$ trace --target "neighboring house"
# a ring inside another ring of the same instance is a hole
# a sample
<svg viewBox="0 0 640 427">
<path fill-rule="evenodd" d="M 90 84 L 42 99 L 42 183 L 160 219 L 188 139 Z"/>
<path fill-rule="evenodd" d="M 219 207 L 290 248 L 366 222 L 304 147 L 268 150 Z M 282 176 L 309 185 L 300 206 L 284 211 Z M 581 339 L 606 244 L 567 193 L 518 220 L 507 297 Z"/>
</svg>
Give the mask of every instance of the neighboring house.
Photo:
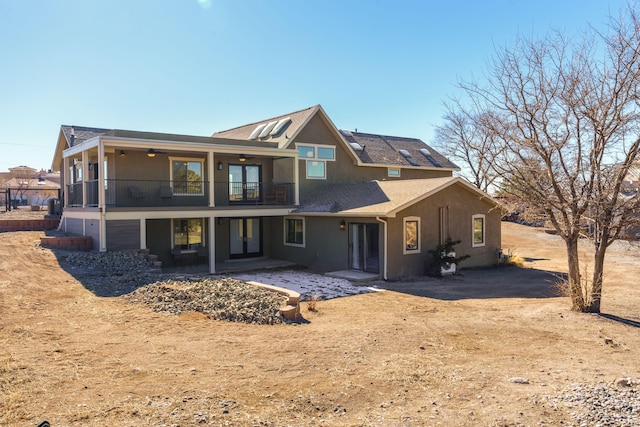
<svg viewBox="0 0 640 427">
<path fill-rule="evenodd" d="M 60 190 L 60 181 L 59 174 L 51 172 L 41 171 L 25 166 L 18 166 L 13 168 L 9 168 L 9 172 L 3 175 L 7 178 L 2 184 L 2 190 L 9 189 L 11 192 L 11 200 L 14 205 L 45 205 L 48 199 L 53 198 L 57 198 Z"/>
<path fill-rule="evenodd" d="M 208 263 L 211 274 L 216 272 L 215 264 L 235 259 L 270 258 L 287 260 L 320 272 L 351 269 L 371 272 L 389 280 L 424 274 L 433 257 L 429 252 L 448 237 L 462 241 L 456 248 L 458 255 L 470 255 L 464 266 L 495 265 L 501 241 L 499 208 L 489 196 L 452 173 L 459 168 L 420 140 L 337 130 L 320 105 L 203 137 L 66 126 L 61 127 L 52 168 L 61 170 L 65 191 L 61 229 L 93 237 L 95 249 L 102 251 L 147 248 L 168 266 L 188 255 Z"/>
</svg>

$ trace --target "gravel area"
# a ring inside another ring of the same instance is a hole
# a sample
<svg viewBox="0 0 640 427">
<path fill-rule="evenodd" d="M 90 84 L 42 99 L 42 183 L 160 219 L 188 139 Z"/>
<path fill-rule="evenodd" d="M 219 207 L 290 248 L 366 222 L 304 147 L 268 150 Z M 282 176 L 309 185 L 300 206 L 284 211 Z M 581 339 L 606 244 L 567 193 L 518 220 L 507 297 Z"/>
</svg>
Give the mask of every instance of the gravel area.
<svg viewBox="0 0 640 427">
<path fill-rule="evenodd" d="M 213 319 L 256 324 L 276 324 L 283 323 L 284 319 L 279 311 L 286 301 L 286 297 L 280 294 L 262 289 L 235 279 L 226 278 L 213 280 L 209 279 L 192 282 L 188 280 L 171 280 L 155 283 L 141 288 L 126 296 L 132 303 L 143 303 L 149 305 L 153 311 L 174 314 L 179 314 L 189 311 L 193 311 L 202 313 Z"/>
<path fill-rule="evenodd" d="M 120 251 L 103 253 L 89 252 L 65 252 L 64 263 L 70 273 L 80 280 L 87 289 L 99 296 L 124 296 L 134 303 L 143 303 L 149 305 L 152 310 L 176 315 L 190 311 L 200 312 L 212 319 L 261 324 L 277 324 L 285 321 L 279 311 L 286 299 L 282 295 L 262 289 L 239 280 L 223 277 L 207 277 L 163 274 L 152 271 L 153 266 L 144 253 L 137 251 Z"/>
<path fill-rule="evenodd" d="M 625 427 L 640 426 L 640 379 L 622 378 L 610 384 L 604 383 L 595 385 L 583 383 L 575 384 L 555 395 L 545 397 L 545 401 L 553 407 L 563 406 L 569 408 L 571 417 L 579 427 L 589 427 L 593 426 L 604 427 Z"/>
</svg>

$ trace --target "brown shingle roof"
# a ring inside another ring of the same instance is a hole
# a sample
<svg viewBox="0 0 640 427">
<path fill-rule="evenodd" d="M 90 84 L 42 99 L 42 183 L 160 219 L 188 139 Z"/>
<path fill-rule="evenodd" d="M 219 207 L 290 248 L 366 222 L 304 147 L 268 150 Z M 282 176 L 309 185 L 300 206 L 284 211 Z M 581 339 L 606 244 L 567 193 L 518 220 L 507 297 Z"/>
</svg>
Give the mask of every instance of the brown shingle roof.
<svg viewBox="0 0 640 427">
<path fill-rule="evenodd" d="M 300 129 L 308 120 L 321 106 L 318 105 L 301 110 L 278 116 L 226 130 L 216 132 L 211 136 L 215 137 L 245 140 L 249 140 L 250 135 L 259 125 L 281 120 L 289 117 L 292 121 L 280 132 L 273 136 L 269 135 L 264 138 L 253 139 L 256 141 L 271 142 L 269 143 L 277 142 L 279 147 L 286 145 L 289 141 Z"/>
<path fill-rule="evenodd" d="M 459 169 L 454 163 L 419 139 L 402 137 L 389 136 L 347 131 L 340 132 L 348 143 L 357 143 L 364 149 L 356 152 L 363 163 L 401 166 L 414 166 L 436 168 Z M 411 160 L 408 159 L 400 153 L 400 150 L 405 150 L 409 153 Z M 426 149 L 429 154 L 425 156 L 419 149 Z"/>
<path fill-rule="evenodd" d="M 106 133 L 110 131 L 109 129 L 96 128 L 77 126 L 62 125 L 61 128 L 70 147 L 81 143 L 85 141 Z M 72 133 L 75 136 L 72 139 Z"/>
<path fill-rule="evenodd" d="M 320 188 L 307 197 L 296 211 L 298 213 L 309 213 L 324 214 L 337 213 L 343 215 L 366 216 L 388 216 L 425 198 L 453 184 L 461 183 L 478 192 L 484 194 L 479 190 L 457 177 L 404 180 L 382 181 L 374 181 L 352 184 L 338 184 L 330 185 Z"/>
</svg>

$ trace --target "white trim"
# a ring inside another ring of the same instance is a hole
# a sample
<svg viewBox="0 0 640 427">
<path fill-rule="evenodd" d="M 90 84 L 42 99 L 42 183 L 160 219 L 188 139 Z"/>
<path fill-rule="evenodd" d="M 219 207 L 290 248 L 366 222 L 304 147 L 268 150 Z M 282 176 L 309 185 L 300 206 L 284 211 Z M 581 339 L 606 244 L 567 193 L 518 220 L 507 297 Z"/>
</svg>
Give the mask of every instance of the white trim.
<svg viewBox="0 0 640 427">
<path fill-rule="evenodd" d="M 206 234 L 206 217 L 190 217 L 188 218 L 172 218 L 170 222 L 171 231 L 171 250 L 175 249 L 175 230 L 174 221 L 178 220 L 180 221 L 184 220 L 189 221 L 187 220 L 197 219 L 201 220 L 201 245 L 207 247 Z M 185 249 L 180 252 L 187 253 L 193 253 L 197 252 L 197 249 Z"/>
<path fill-rule="evenodd" d="M 411 216 L 403 218 L 403 239 L 402 243 L 403 247 L 403 254 L 407 255 L 408 254 L 421 254 L 421 218 L 416 216 Z M 416 239 L 417 237 L 417 249 L 408 249 L 406 244 L 407 238 L 407 222 L 417 222 Z"/>
<path fill-rule="evenodd" d="M 297 216 L 292 216 L 286 217 L 286 215 L 283 219 L 283 245 L 287 246 L 298 247 L 302 248 L 306 247 L 306 221 L 305 217 Z M 287 242 L 287 220 L 302 220 L 302 244 Z"/>
<path fill-rule="evenodd" d="M 471 237 L 472 247 L 484 247 L 486 243 L 486 220 L 484 214 L 473 214 L 472 217 Z M 482 219 L 482 243 L 475 243 L 475 219 Z"/>
<path fill-rule="evenodd" d="M 318 160 L 312 159 L 310 160 L 305 160 L 305 169 L 306 179 L 317 180 L 326 180 L 327 178 L 327 169 L 326 162 L 322 160 Z M 324 165 L 323 172 L 324 172 L 323 176 L 309 176 L 309 162 L 312 162 L 321 163 Z"/>
<path fill-rule="evenodd" d="M 305 173 L 306 179 L 325 180 L 327 179 L 327 166 L 326 162 L 336 160 L 336 145 L 319 144 L 315 144 L 300 142 L 296 142 L 295 145 L 299 160 L 305 160 Z M 324 172 L 323 176 L 309 176 L 309 162 L 314 162 L 323 163 L 324 167 Z M 308 147 L 313 148 L 314 155 L 311 157 L 306 157 L 300 156 L 299 151 L 301 147 Z M 322 158 L 318 156 L 318 149 L 331 149 L 333 153 L 333 158 Z"/>
<path fill-rule="evenodd" d="M 204 196 L 204 188 L 202 187 L 200 193 L 188 193 L 190 192 L 182 193 L 178 193 L 174 192 L 173 187 L 174 182 L 173 175 L 173 161 L 194 162 L 200 163 L 201 167 L 201 182 L 204 183 L 205 182 L 204 175 L 205 170 L 204 169 L 205 159 L 201 157 L 200 158 L 194 157 L 195 158 L 183 157 L 176 157 L 168 156 L 170 172 L 170 181 L 172 184 L 172 195 L 177 196 Z M 212 182 L 212 178 L 208 181 Z"/>
<path fill-rule="evenodd" d="M 387 170 L 387 176 L 391 178 L 400 178 L 401 176 L 401 168 L 397 167 L 388 167 Z M 393 175 L 392 176 L 391 171 L 396 171 L 398 172 L 397 175 Z"/>
</svg>

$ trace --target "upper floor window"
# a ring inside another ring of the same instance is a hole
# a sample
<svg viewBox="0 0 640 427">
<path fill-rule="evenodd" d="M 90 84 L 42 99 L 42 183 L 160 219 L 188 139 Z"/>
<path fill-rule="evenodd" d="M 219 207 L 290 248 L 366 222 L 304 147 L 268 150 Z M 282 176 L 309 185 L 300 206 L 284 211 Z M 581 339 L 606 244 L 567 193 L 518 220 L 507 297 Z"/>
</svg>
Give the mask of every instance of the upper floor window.
<svg viewBox="0 0 640 427">
<path fill-rule="evenodd" d="M 170 174 L 170 178 L 172 182 L 173 195 L 204 195 L 203 170 L 204 161 L 202 159 L 182 158 L 169 158 L 171 167 Z"/>
<path fill-rule="evenodd" d="M 400 177 L 401 175 L 400 169 L 398 168 L 388 168 L 388 177 Z"/>
<path fill-rule="evenodd" d="M 298 154 L 300 159 L 305 160 L 306 166 L 306 177 L 309 179 L 326 179 L 326 161 L 335 161 L 335 146 L 330 146 L 311 144 L 297 144 Z"/>
<path fill-rule="evenodd" d="M 485 215 L 481 214 L 477 214 L 472 216 L 472 233 L 473 231 L 472 240 L 472 247 L 479 247 L 485 245 Z"/>
<path fill-rule="evenodd" d="M 403 232 L 404 242 L 403 253 L 406 254 L 420 253 L 420 217 L 408 217 L 404 219 L 404 223 Z"/>
</svg>

